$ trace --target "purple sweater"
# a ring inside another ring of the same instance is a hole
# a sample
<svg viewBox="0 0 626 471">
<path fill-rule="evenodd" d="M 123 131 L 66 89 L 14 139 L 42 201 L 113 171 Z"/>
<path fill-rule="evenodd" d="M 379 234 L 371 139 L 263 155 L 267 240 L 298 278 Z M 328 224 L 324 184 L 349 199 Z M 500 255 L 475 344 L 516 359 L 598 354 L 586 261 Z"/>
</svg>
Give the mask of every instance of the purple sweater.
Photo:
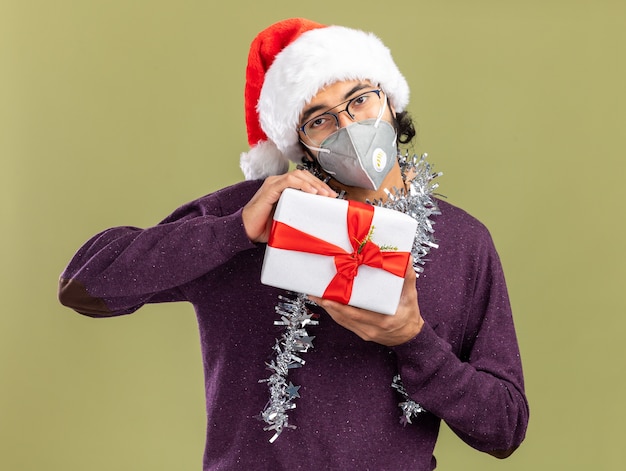
<svg viewBox="0 0 626 471">
<path fill-rule="evenodd" d="M 498 256 L 486 227 L 465 212 L 440 201 L 441 215 L 435 217 L 435 236 L 440 247 L 431 251 L 423 273 L 417 281 L 420 309 L 426 323 L 422 331 L 408 343 L 392 348 L 365 341 L 338 325 L 321 310 L 320 325 L 307 328 L 310 335 L 315 335 L 314 348 L 304 355 L 305 367 L 290 371 L 289 379 L 301 387 L 296 409 L 290 412 L 290 423 L 298 428 L 284 431 L 272 445 L 268 442 L 273 434 L 263 430 L 264 423 L 256 419 L 269 397 L 267 385 L 258 381 L 269 376 L 265 363 L 272 357 L 272 348 L 281 331 L 272 324 L 276 316 L 274 309 L 281 290 L 259 284 L 265 245 L 250 243 L 242 225 L 241 209 L 261 185 L 261 181 L 242 182 L 186 204 L 152 228 L 116 227 L 96 235 L 78 251 L 60 278 L 60 302 L 87 316 L 106 317 L 132 313 L 146 303 L 188 301 L 194 305 L 199 325 L 206 386 L 207 430 L 204 470 L 254 469 L 431 470 L 437 465 L 433 453 L 441 418 L 471 447 L 505 457 L 523 441 L 529 417 L 519 352 L 505 282 Z M 399 372 L 409 395 L 427 410 L 406 426 L 400 424 L 399 394 L 390 387 L 393 376 Z"/>
</svg>

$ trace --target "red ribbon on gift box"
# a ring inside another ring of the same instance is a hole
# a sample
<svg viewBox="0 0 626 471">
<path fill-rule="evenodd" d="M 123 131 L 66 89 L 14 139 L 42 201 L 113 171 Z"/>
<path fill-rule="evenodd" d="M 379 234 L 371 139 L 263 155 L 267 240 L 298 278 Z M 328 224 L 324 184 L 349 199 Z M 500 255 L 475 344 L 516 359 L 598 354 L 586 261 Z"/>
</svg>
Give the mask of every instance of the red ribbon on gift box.
<svg viewBox="0 0 626 471">
<path fill-rule="evenodd" d="M 348 200 L 347 223 L 348 236 L 354 251 L 350 253 L 342 248 L 311 235 L 278 221 L 274 221 L 268 242 L 269 246 L 276 248 L 328 256 L 333 256 L 337 272 L 327 287 L 322 298 L 334 300 L 347 305 L 351 297 L 354 280 L 358 273 L 359 266 L 364 265 L 385 270 L 399 277 L 404 277 L 410 254 L 409 252 L 389 251 L 381 251 L 379 246 L 369 239 L 371 225 L 374 214 L 374 207 L 364 203 Z"/>
</svg>

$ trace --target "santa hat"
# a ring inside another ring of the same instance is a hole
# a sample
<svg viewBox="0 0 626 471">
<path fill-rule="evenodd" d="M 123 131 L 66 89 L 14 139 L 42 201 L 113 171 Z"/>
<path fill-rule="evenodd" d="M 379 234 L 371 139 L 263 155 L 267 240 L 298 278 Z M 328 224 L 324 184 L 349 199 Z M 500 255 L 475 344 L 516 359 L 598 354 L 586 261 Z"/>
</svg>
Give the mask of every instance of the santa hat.
<svg viewBox="0 0 626 471">
<path fill-rule="evenodd" d="M 327 26 L 300 18 L 293 18 L 275 23 L 260 33 L 251 44 L 246 72 L 245 99 L 246 122 L 250 151 L 242 154 L 240 164 L 246 179 L 251 180 L 284 173 L 288 170 L 289 161 L 300 163 L 303 153 L 298 138 L 297 128 L 302 109 L 321 89 L 338 81 L 349 80 L 367 80 L 380 85 L 397 113 L 403 111 L 409 100 L 409 86 L 395 64 L 389 51 L 379 38 L 371 33 L 339 26 Z"/>
</svg>

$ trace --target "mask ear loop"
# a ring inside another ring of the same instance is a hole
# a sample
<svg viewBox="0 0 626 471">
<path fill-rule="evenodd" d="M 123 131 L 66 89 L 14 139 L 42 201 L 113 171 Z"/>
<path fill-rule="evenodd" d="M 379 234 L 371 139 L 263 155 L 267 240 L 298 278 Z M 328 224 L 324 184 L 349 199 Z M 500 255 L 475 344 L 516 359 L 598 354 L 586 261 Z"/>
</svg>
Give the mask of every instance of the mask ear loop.
<svg viewBox="0 0 626 471">
<path fill-rule="evenodd" d="M 373 126 L 377 128 L 384 114 L 384 112 L 387 106 L 388 106 L 388 101 L 386 93 L 385 96 L 385 101 L 383 105 L 382 106 L 376 121 L 375 122 Z M 393 145 L 396 145 L 397 137 L 397 130 L 395 126 L 394 127 L 394 138 L 392 142 Z M 392 115 L 393 117 L 393 112 Z M 395 115 L 394 118 L 395 120 Z"/>
<path fill-rule="evenodd" d="M 300 143 L 308 149 L 313 151 L 317 151 L 320 153 L 326 153 L 330 155 L 331 151 L 330 149 L 320 148 L 308 145 L 300 139 Z M 333 172 L 321 167 L 328 175 L 332 176 L 336 175 L 336 172 Z M 318 153 L 318 157 L 313 159 L 319 166 L 319 155 Z"/>
<path fill-rule="evenodd" d="M 321 148 L 307 145 L 305 142 L 300 139 L 300 143 L 306 147 L 308 149 L 313 151 L 317 151 L 319 153 L 329 153 L 332 151 L 329 149 Z"/>
<path fill-rule="evenodd" d="M 379 113 L 376 120 L 374 124 L 375 125 L 373 126 L 377 128 L 384 114 L 387 104 L 387 96 L 385 93 L 385 97 L 384 102 L 381 106 Z"/>
</svg>

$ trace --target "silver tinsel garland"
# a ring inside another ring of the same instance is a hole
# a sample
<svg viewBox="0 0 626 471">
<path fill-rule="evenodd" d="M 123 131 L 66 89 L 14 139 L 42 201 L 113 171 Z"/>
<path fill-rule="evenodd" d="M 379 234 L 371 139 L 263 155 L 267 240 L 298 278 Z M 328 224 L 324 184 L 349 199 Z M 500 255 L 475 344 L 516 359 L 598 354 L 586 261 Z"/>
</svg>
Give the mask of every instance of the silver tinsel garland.
<svg viewBox="0 0 626 471">
<path fill-rule="evenodd" d="M 300 293 L 292 300 L 284 296 L 279 296 L 280 300 L 275 309 L 281 320 L 274 321 L 274 325 L 284 326 L 283 335 L 275 342 L 274 349 L 277 358 L 266 365 L 272 373 L 269 378 L 260 380 L 260 382 L 267 382 L 270 390 L 270 398 L 265 408 L 261 413 L 260 418 L 268 424 L 264 429 L 271 430 L 275 432 L 269 443 L 273 443 L 283 430 L 287 428 L 296 428 L 288 423 L 288 411 L 296 407 L 295 399 L 300 397 L 298 391 L 300 387 L 287 382 L 288 373 L 290 369 L 302 367 L 306 362 L 298 355 L 308 351 L 312 346 L 313 337 L 309 336 L 305 327 L 317 325 L 318 321 L 314 319 L 314 314 L 309 311 L 306 304 L 313 304 L 305 294 Z"/>
<path fill-rule="evenodd" d="M 276 340 L 274 347 L 276 358 L 266 365 L 272 373 L 268 378 L 259 381 L 268 383 L 270 398 L 259 418 L 267 423 L 264 430 L 275 431 L 269 442 L 273 443 L 286 428 L 297 428 L 288 422 L 288 412 L 296 407 L 295 400 L 300 397 L 299 387 L 288 381 L 288 374 L 290 369 L 302 367 L 306 362 L 299 356 L 311 349 L 314 337 L 310 337 L 305 327 L 319 324 L 314 315 L 306 306 L 315 304 L 304 294 L 296 293 L 293 300 L 282 295 L 275 309 L 280 318 L 273 324 L 285 327 L 282 336 Z M 407 189 L 386 190 L 387 201 L 377 200 L 368 203 L 378 206 L 400 211 L 413 217 L 418 223 L 411 254 L 414 269 L 418 277 L 423 271 L 423 265 L 431 248 L 437 248 L 434 237 L 433 223 L 430 218 L 440 213 L 432 194 L 439 185 L 433 180 L 442 173 L 433 173 L 431 166 L 426 160 L 427 153 L 419 157 L 399 154 L 398 160 Z M 391 387 L 397 391 L 403 400 L 398 403 L 402 413 L 400 421 L 404 426 L 425 409 L 410 399 L 402 383 L 400 375 L 395 375 Z M 322 179 L 321 173 L 311 165 L 303 164 L 299 168 L 306 169 Z"/>
</svg>

